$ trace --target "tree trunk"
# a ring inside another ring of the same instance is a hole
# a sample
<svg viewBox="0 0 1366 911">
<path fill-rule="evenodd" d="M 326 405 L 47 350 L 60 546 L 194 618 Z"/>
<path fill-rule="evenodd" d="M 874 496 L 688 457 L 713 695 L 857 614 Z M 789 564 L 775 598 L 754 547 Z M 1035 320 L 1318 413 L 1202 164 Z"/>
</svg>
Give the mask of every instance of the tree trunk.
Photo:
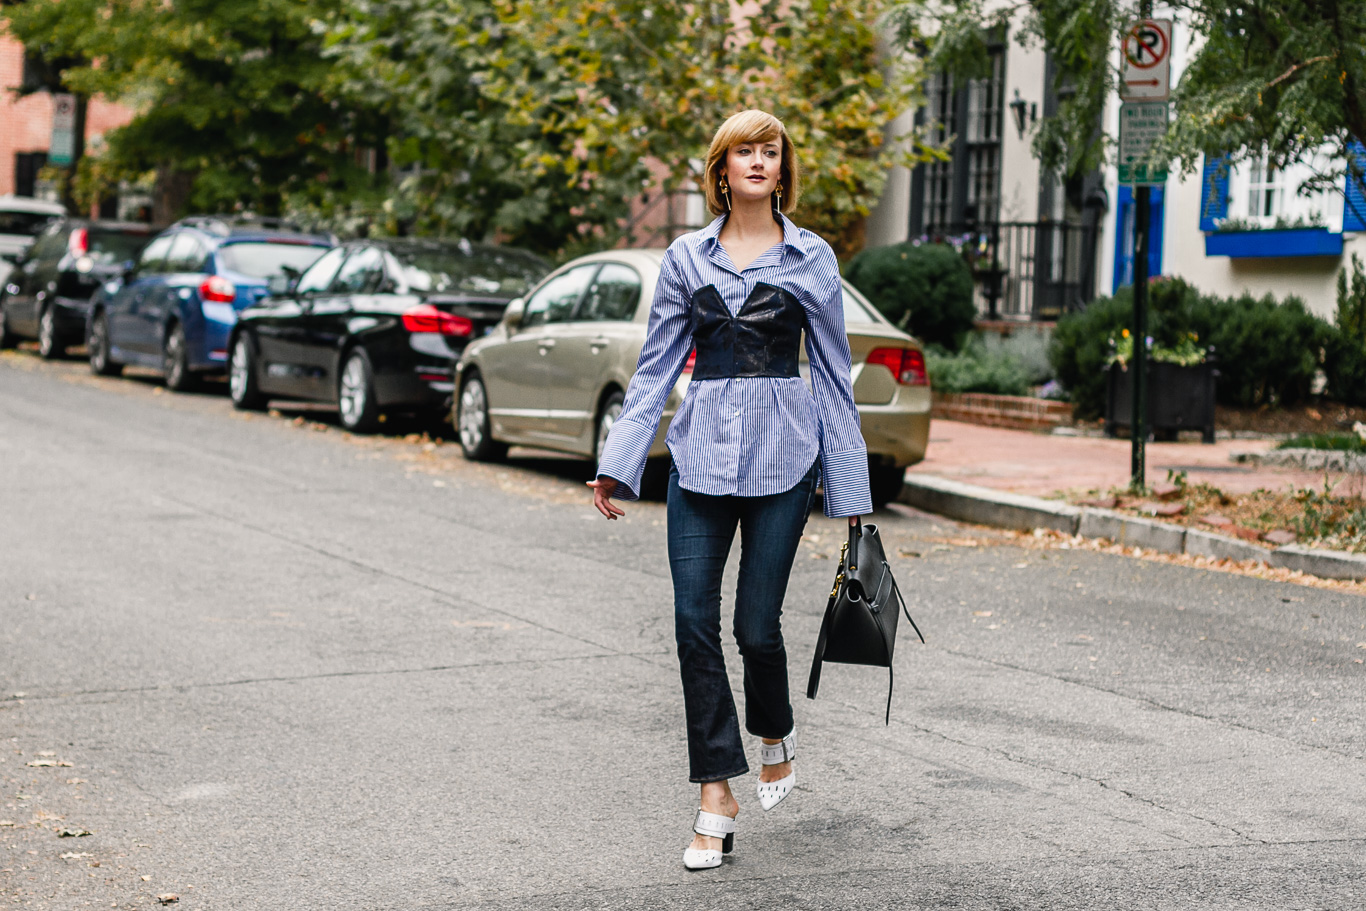
<svg viewBox="0 0 1366 911">
<path fill-rule="evenodd" d="M 152 224 L 157 227 L 168 225 L 184 214 L 195 179 L 195 173 L 174 169 L 170 164 L 164 164 L 158 167 L 153 196 Z"/>
</svg>

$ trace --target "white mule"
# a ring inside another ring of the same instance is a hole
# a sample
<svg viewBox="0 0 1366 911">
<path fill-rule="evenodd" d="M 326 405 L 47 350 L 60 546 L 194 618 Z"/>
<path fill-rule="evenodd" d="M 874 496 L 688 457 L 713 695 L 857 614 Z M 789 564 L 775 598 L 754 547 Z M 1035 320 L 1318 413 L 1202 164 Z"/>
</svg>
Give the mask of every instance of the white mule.
<svg viewBox="0 0 1366 911">
<path fill-rule="evenodd" d="M 723 839 L 723 845 L 720 851 L 712 849 L 700 850 L 689 848 L 685 850 L 683 860 L 685 867 L 692 870 L 715 868 L 721 865 L 723 854 L 731 853 L 734 844 L 735 818 L 706 812 L 699 808 L 693 827 L 694 832 L 706 836 Z"/>
<path fill-rule="evenodd" d="M 795 787 L 795 769 L 780 780 L 769 782 L 758 781 L 757 796 L 762 809 L 766 811 L 771 809 L 784 799 Z M 774 765 L 792 761 L 795 757 L 795 730 L 776 744 L 761 743 L 761 765 Z"/>
</svg>

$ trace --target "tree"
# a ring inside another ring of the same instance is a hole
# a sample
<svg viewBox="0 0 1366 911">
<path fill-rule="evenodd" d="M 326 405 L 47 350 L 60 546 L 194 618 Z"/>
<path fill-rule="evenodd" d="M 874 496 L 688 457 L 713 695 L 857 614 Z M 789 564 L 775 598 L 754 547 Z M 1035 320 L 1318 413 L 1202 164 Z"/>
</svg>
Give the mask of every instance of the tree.
<svg viewBox="0 0 1366 911">
<path fill-rule="evenodd" d="M 370 141 L 379 124 L 364 112 L 339 106 L 329 94 L 332 64 L 322 58 L 321 22 L 335 16 L 342 0 L 177 0 L 173 4 L 142 0 L 33 0 L 4 7 L 7 29 L 31 51 L 47 59 L 68 58 L 62 81 L 75 92 L 125 102 L 137 111 L 131 123 L 106 135 L 107 147 L 100 158 L 83 161 L 83 184 L 88 194 L 98 192 L 101 185 L 157 169 L 163 198 L 163 219 L 188 204 L 207 211 L 245 207 L 269 214 L 279 213 L 287 197 L 310 197 L 366 176 L 356 162 L 356 144 Z"/>
<path fill-rule="evenodd" d="M 1232 163 L 1265 154 L 1273 167 L 1310 160 L 1314 152 L 1330 149 L 1339 164 L 1317 174 L 1301 190 L 1340 189 L 1345 171 L 1366 190 L 1365 159 L 1356 151 L 1366 139 L 1366 4 L 1344 0 L 1250 0 L 1235 4 L 1220 0 L 1177 0 L 1164 6 L 1175 11 L 1179 28 L 1190 30 L 1194 50 L 1173 93 L 1174 118 L 1163 143 L 1154 151 L 1154 159 L 1175 159 L 1186 173 L 1196 168 L 1202 155 L 1226 157 Z M 1126 24 L 1139 17 L 1139 4 L 1120 0 L 1033 0 L 999 6 L 986 0 L 942 0 L 926 5 L 917 0 L 900 1 L 893 15 L 901 42 L 929 44 L 931 65 L 968 73 L 984 59 L 986 31 L 1018 18 L 1021 43 L 1042 45 L 1057 63 L 1061 102 L 1057 116 L 1042 122 L 1033 145 L 1043 165 L 1073 174 L 1100 164 L 1109 141 L 1097 129 L 1105 104 L 1115 95 L 1118 37 Z"/>
<path fill-rule="evenodd" d="M 668 190 L 693 182 L 714 130 L 729 113 L 760 106 L 783 118 L 801 154 L 806 188 L 801 218 L 847 255 L 861 245 L 861 223 L 880 191 L 887 167 L 925 151 L 913 138 L 911 153 L 884 150 L 884 127 L 914 102 L 915 70 L 905 62 L 879 58 L 876 28 L 883 0 L 766 0 L 739 8 L 725 0 L 703 0 L 687 5 L 631 0 L 383 0 L 358 6 L 334 34 L 331 52 L 348 61 L 351 90 L 385 104 L 404 131 L 390 140 L 395 161 L 411 167 L 402 202 L 430 229 L 451 228 L 474 235 L 491 232 L 547 253 L 609 244 L 624 232 L 632 201 L 649 185 L 648 159 L 663 162 Z"/>
</svg>

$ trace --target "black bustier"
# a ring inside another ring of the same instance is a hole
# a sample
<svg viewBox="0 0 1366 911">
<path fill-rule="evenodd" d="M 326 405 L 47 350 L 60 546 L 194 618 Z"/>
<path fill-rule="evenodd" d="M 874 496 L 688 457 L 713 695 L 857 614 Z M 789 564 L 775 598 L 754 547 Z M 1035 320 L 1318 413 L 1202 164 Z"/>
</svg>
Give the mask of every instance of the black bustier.
<svg viewBox="0 0 1366 911">
<path fill-rule="evenodd" d="M 805 310 L 795 296 L 785 290 L 759 282 L 736 315 L 732 316 L 716 288 L 709 284 L 697 290 L 691 298 L 691 323 L 696 356 L 692 379 L 699 380 L 739 377 L 798 377 L 799 350 L 801 334 L 806 322 Z"/>
</svg>

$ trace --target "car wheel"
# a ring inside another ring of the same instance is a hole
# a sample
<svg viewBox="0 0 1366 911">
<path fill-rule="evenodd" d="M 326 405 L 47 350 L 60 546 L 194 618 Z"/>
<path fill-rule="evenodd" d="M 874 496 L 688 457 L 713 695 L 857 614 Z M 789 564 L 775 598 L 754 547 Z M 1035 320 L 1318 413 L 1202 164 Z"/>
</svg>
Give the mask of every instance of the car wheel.
<svg viewBox="0 0 1366 911">
<path fill-rule="evenodd" d="M 163 345 L 162 359 L 164 381 L 167 388 L 179 392 L 189 391 L 197 386 L 199 377 L 190 369 L 188 361 L 188 346 L 182 325 L 177 322 L 166 336 Z"/>
<path fill-rule="evenodd" d="M 363 349 L 355 349 L 346 358 L 341 372 L 338 395 L 339 412 L 342 425 L 349 431 L 360 433 L 370 433 L 377 429 L 379 422 L 379 412 L 374 392 L 373 369 L 367 355 Z"/>
<path fill-rule="evenodd" d="M 906 470 L 905 466 L 869 465 L 870 491 L 874 509 L 880 509 L 897 498 L 903 489 Z"/>
<path fill-rule="evenodd" d="M 89 361 L 92 373 L 102 376 L 117 376 L 123 371 L 123 365 L 112 361 L 110 354 L 109 332 L 107 318 L 101 311 L 95 317 L 91 325 L 88 345 Z"/>
<path fill-rule="evenodd" d="M 459 435 L 462 452 L 466 458 L 476 461 L 500 461 L 505 458 L 508 450 L 507 445 L 494 440 L 491 434 L 491 425 L 486 387 L 478 373 L 471 373 L 464 381 L 457 399 L 455 422 Z"/>
<path fill-rule="evenodd" d="M 39 319 L 38 346 L 38 352 L 41 357 L 48 360 L 59 359 L 65 355 L 65 347 L 58 338 L 55 313 L 53 307 L 49 306 L 43 309 Z"/>
<path fill-rule="evenodd" d="M 16 336 L 9 330 L 4 302 L 0 300 L 0 349 L 7 349 L 15 347 L 18 341 Z"/>
<path fill-rule="evenodd" d="M 232 349 L 228 366 L 229 392 L 234 407 L 239 410 L 260 411 L 265 409 L 267 398 L 260 390 L 256 374 L 257 369 L 255 347 L 251 337 L 244 333 L 237 338 Z"/>
</svg>

